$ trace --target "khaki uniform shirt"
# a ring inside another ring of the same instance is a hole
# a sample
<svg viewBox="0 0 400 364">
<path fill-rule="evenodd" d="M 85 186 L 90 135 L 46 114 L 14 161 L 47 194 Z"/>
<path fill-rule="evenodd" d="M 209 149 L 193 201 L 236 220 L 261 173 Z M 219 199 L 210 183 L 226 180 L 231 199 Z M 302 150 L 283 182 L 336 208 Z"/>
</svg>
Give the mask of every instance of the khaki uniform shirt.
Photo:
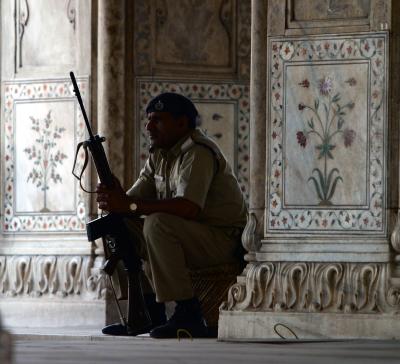
<svg viewBox="0 0 400 364">
<path fill-rule="evenodd" d="M 179 141 L 175 146 L 168 150 L 156 149 L 150 151 L 150 156 L 140 174 L 139 178 L 127 193 L 130 196 L 147 199 L 169 199 L 178 197 L 186 199 L 201 207 L 201 211 L 197 220 L 212 226 L 223 227 L 234 227 L 243 228 L 246 224 L 247 210 L 243 195 L 237 181 L 226 159 L 216 144 L 197 128 L 188 136 Z"/>
</svg>

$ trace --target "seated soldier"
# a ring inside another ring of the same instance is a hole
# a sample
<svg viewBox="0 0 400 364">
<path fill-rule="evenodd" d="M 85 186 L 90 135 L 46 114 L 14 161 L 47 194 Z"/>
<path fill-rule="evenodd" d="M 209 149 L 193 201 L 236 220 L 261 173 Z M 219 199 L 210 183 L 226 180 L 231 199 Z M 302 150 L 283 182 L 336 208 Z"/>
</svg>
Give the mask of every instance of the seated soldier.
<svg viewBox="0 0 400 364">
<path fill-rule="evenodd" d="M 246 204 L 237 181 L 229 165 L 217 145 L 196 127 L 198 113 L 193 103 L 184 96 L 173 93 L 163 93 L 151 100 L 146 109 L 148 120 L 146 127 L 151 142 L 150 155 L 135 184 L 125 193 L 118 181 L 112 189 L 108 189 L 100 183 L 97 187 L 99 208 L 111 212 L 126 214 L 133 217 L 124 220 L 128 230 L 141 235 L 141 246 L 137 249 L 144 262 L 144 270 L 155 293 L 144 295 L 154 328 L 150 331 L 150 336 L 156 338 L 177 337 L 177 330 L 185 329 L 194 337 L 207 336 L 207 329 L 201 311 L 199 301 L 194 295 L 189 271 L 234 262 L 238 259 L 236 253 L 240 244 L 241 233 L 246 223 Z M 122 325 L 115 324 L 104 328 L 103 333 L 114 335 L 126 334 Z M 170 319 L 166 322 L 164 301 L 176 301 L 175 311 Z M 138 223 L 139 217 L 145 216 L 141 227 Z"/>
</svg>

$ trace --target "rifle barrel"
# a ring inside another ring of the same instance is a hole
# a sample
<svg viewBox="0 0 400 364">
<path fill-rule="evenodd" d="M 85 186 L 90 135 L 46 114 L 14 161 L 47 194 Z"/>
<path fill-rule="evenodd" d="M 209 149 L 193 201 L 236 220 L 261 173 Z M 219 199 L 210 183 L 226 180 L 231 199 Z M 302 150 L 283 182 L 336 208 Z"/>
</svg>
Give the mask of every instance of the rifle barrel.
<svg viewBox="0 0 400 364">
<path fill-rule="evenodd" d="M 78 86 L 73 72 L 71 71 L 70 73 L 70 77 L 74 88 L 74 92 L 78 100 L 85 123 L 88 131 L 90 140 L 94 140 L 95 139 L 89 122 L 84 106 Z"/>
</svg>

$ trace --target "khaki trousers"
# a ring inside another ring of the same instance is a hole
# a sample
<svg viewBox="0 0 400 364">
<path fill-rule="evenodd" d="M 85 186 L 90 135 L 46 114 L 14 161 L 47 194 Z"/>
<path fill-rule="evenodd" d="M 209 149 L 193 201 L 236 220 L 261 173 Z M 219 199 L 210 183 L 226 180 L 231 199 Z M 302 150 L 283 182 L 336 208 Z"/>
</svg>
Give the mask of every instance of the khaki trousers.
<svg viewBox="0 0 400 364">
<path fill-rule="evenodd" d="M 163 213 L 155 213 L 148 216 L 143 220 L 135 219 L 123 219 L 133 238 L 138 244 L 138 253 L 144 261 L 144 270 L 153 290 L 156 294 L 157 301 L 161 302 L 181 300 L 193 297 L 192 285 L 189 271 L 224 264 L 236 262 L 235 253 L 240 243 L 241 230 L 236 228 L 217 228 L 194 221 Z"/>
</svg>

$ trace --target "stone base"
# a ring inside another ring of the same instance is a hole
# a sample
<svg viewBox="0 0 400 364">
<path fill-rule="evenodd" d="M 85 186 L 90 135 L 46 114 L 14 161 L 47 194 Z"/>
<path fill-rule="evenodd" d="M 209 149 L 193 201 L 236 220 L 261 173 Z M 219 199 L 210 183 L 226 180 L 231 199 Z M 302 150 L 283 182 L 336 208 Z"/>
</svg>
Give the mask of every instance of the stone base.
<svg viewBox="0 0 400 364">
<path fill-rule="evenodd" d="M 248 341 L 271 340 L 281 339 L 274 329 L 287 339 L 295 339 L 295 337 L 284 325 L 294 332 L 300 340 L 352 339 L 400 339 L 400 321 L 398 316 L 386 314 L 354 314 L 304 313 L 252 312 L 246 311 L 226 311 L 224 310 L 220 312 L 219 320 L 218 339 L 224 341 L 237 341 L 244 340 Z"/>
<path fill-rule="evenodd" d="M 86 328 L 90 327 L 102 329 L 106 321 L 106 304 L 104 300 L 83 301 L 73 300 L 57 300 L 55 299 L 46 301 L 42 299 L 2 299 L 0 302 L 0 310 L 4 327 L 11 328 L 25 327 L 26 328 L 43 327 L 56 328 L 54 327 Z"/>
</svg>

